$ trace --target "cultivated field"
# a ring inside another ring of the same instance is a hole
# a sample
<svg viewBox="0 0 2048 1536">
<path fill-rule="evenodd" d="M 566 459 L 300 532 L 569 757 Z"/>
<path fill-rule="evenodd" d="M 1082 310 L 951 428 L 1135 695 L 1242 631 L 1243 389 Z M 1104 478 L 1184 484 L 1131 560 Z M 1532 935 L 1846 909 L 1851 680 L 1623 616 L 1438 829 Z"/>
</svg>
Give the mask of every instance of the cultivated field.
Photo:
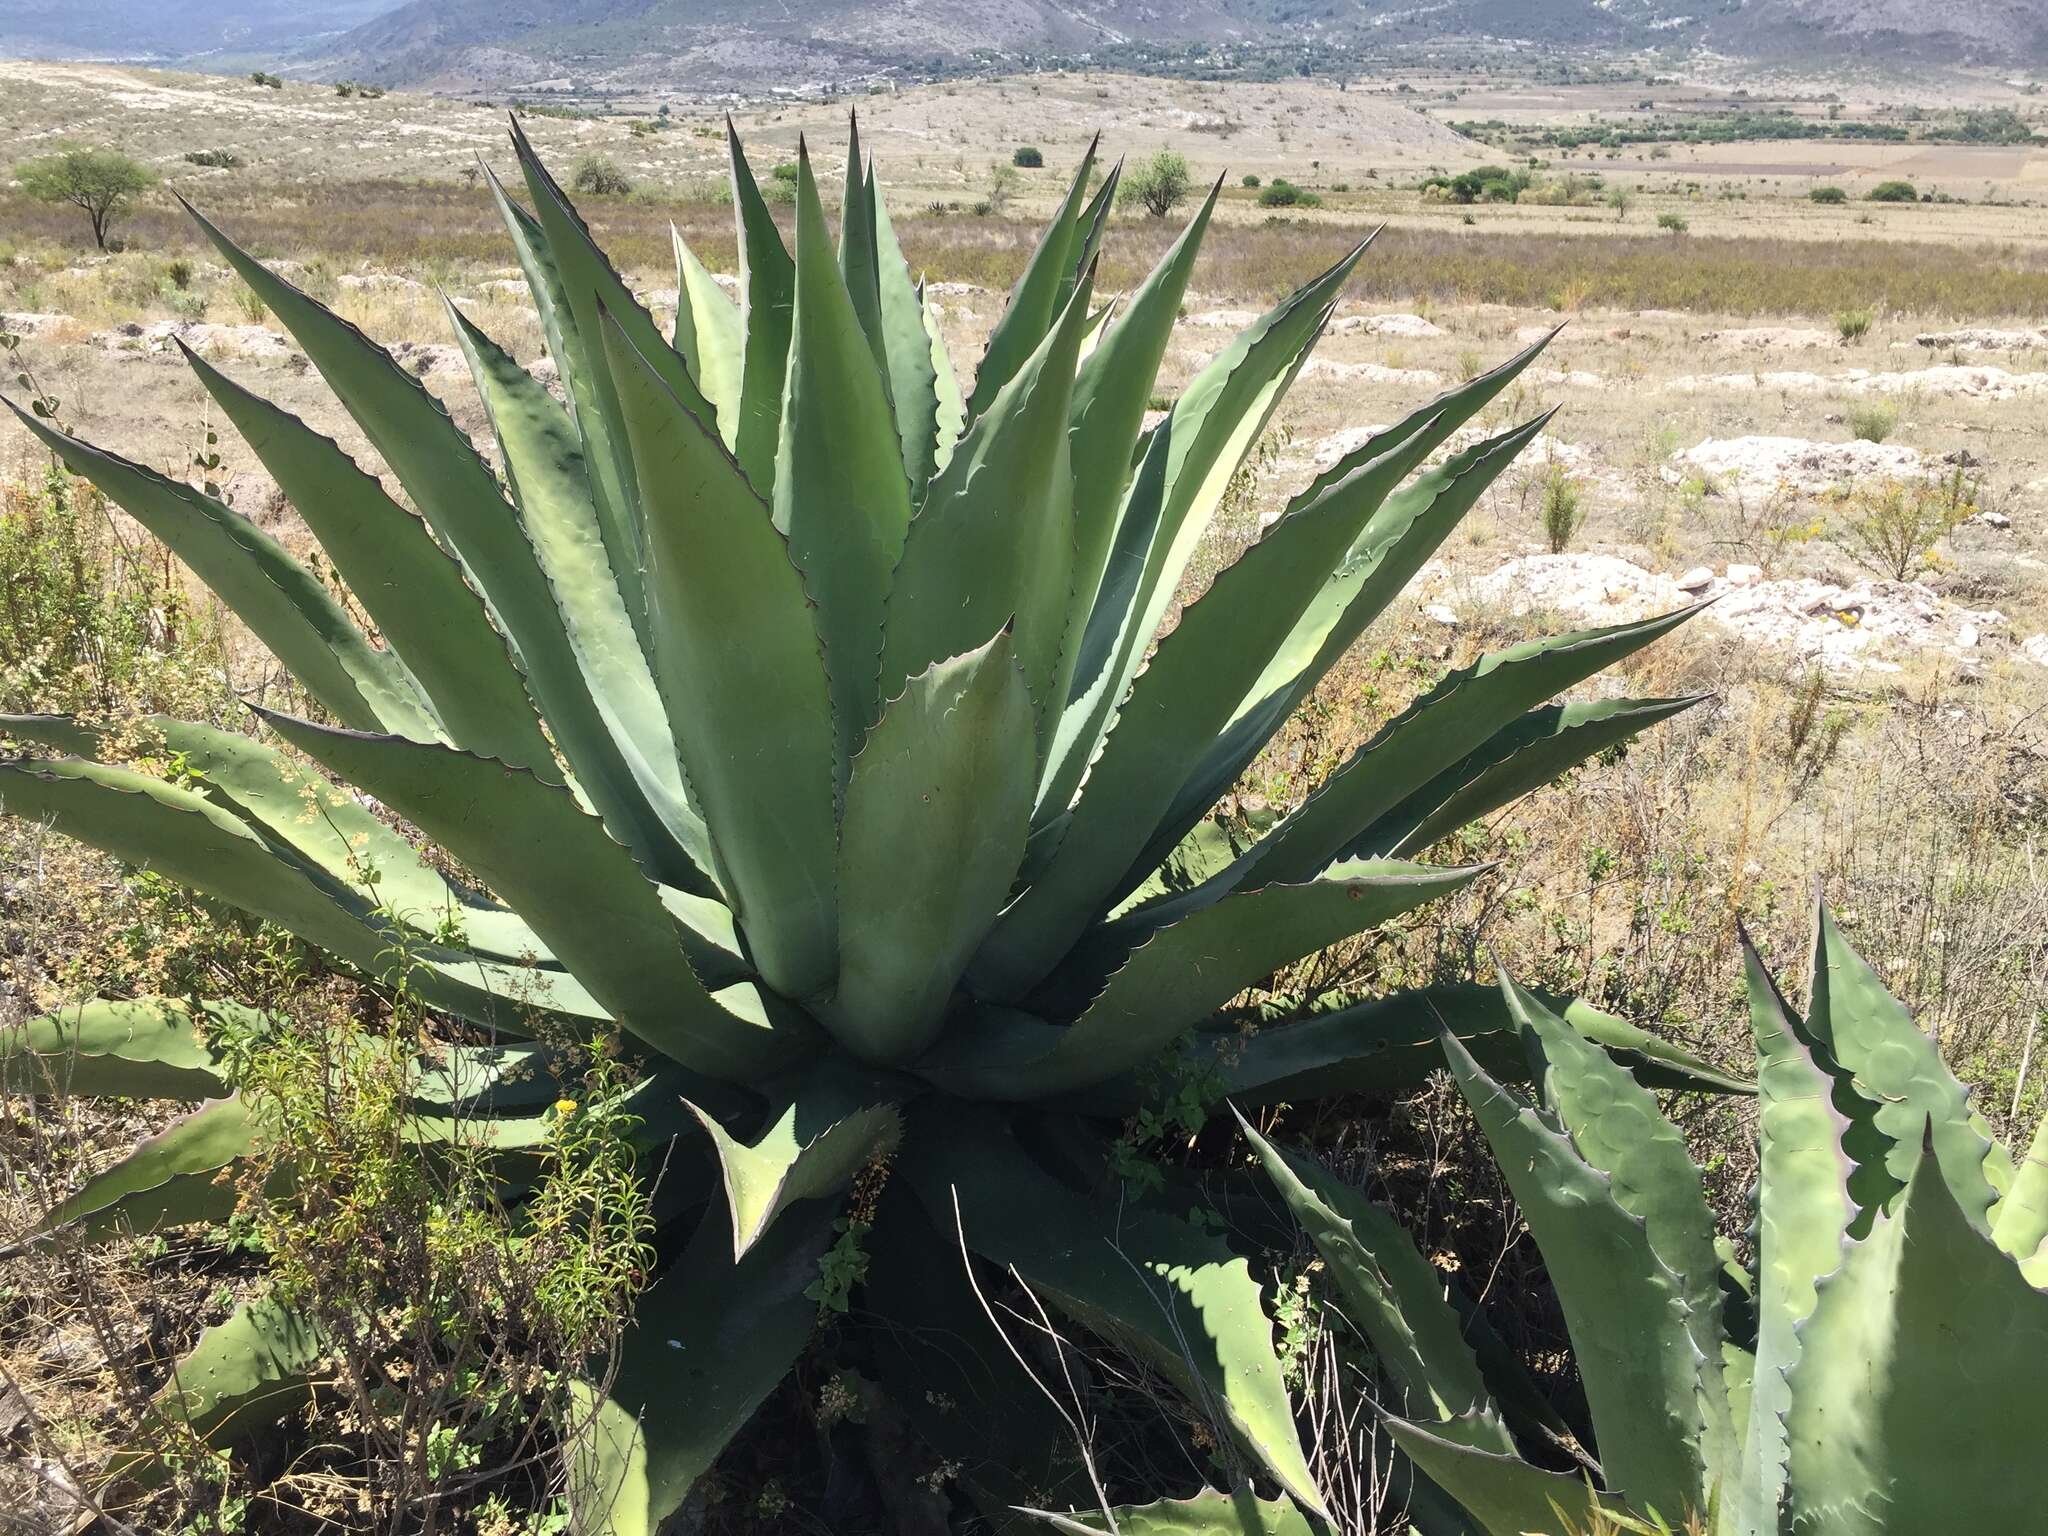
<svg viewBox="0 0 2048 1536">
<path fill-rule="evenodd" d="M 1546 433 L 1238 789 L 1247 808 L 1286 802 L 1448 667 L 1527 634 L 1627 620 L 1710 596 L 1716 604 L 1613 681 L 1634 695 L 1708 694 L 1698 709 L 1462 837 L 1459 856 L 1500 855 L 1503 870 L 1364 964 L 1365 982 L 1472 965 L 1489 945 L 1529 980 L 1587 996 L 1723 1061 L 1744 1056 L 1733 920 L 1745 920 L 1778 968 L 1796 972 L 1817 881 L 1872 960 L 1937 1033 L 1993 1123 L 2030 1125 L 2048 1099 L 2027 1059 L 2048 998 L 2048 236 L 2048 147 L 1790 142 L 1680 146 L 1668 156 L 1559 154 L 1533 175 L 1557 200 L 1463 205 L 1424 196 L 1421 180 L 1500 159 L 1443 126 L 1471 116 L 1556 124 L 1627 105 L 1498 84 L 1444 104 L 1436 81 L 1380 88 L 1214 86 L 1067 75 L 861 98 L 857 104 L 912 263 L 928 276 L 956 357 L 973 358 L 1087 135 L 1134 161 L 1167 147 L 1227 185 L 1155 408 L 1277 297 L 1383 225 L 1325 340 L 1231 492 L 1186 594 L 1360 435 L 1563 327 L 1485 426 L 1556 409 Z M 481 106 L 75 65 L 0 64 L 0 165 L 69 139 L 119 145 L 405 361 L 479 442 L 485 423 L 442 312 L 450 301 L 547 378 L 541 333 L 473 163 L 508 168 L 502 115 Z M 292 343 L 159 192 L 122 222 L 126 251 L 93 255 L 80 218 L 0 188 L 0 327 L 21 337 L 17 358 L 81 437 L 230 490 L 234 506 L 292 545 L 307 543 L 291 507 L 206 404 L 174 337 L 377 463 Z M 531 115 L 522 125 L 560 170 L 591 152 L 612 157 L 635 191 L 584 202 L 595 231 L 657 315 L 674 308 L 671 221 L 716 273 L 736 270 L 718 116 L 678 102 L 665 128 Z M 149 915 L 106 865 L 0 822 L 0 1025 L 77 993 L 114 952 L 137 979 L 162 962 L 129 932 Z M 0 711 L 90 703 L 118 712 L 180 696 L 230 717 L 230 697 L 272 687 L 274 668 L 229 626 L 195 622 L 224 677 L 142 669 L 126 698 L 93 698 L 45 666 L 19 588 L 0 601 Z M 92 1411 L 102 1363 L 48 1351 L 16 1313 L 0 1321 L 0 1362 L 67 1404 L 81 1456 L 103 1453 Z M 800 131 L 836 185 L 847 102 L 735 110 L 758 173 L 792 154 Z M 1116 216 L 1100 289 L 1128 290 L 1179 227 L 1129 210 Z M 21 517 L 48 459 L 12 429 L 0 436 L 0 477 L 19 488 L 0 519 Z M 1702 1123 L 1727 1144 L 1716 1193 L 1732 1209 L 1751 1172 L 1742 1140 Z M 1320 209 L 1263 208 L 1246 174 L 1317 190 Z M 1862 200 L 1885 177 L 1963 201 L 1895 204 Z M 133 1138 L 128 1123 L 86 1135 L 78 1159 Z M 999 173 L 1019 144 L 1041 146 L 1046 169 Z M 107 535 L 133 559 L 141 531 L 117 514 Z M 1443 1133 L 1441 1095 L 1401 1123 Z M 181 157 L 216 148 L 246 162 L 202 170 Z M 1486 1235 L 1444 1233 L 1484 1265 Z M 1817 185 L 1846 188 L 1840 207 L 1810 201 Z M 35 1192 L 16 1189 L 0 1232 Z M 17 563 L 10 582 L 53 580 Z"/>
</svg>

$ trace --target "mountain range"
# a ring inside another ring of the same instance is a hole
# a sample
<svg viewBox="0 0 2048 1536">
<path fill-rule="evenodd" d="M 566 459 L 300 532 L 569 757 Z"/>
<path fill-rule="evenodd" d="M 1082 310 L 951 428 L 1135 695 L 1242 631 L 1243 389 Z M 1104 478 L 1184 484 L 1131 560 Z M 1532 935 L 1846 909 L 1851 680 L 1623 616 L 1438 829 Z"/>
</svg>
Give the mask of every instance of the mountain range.
<svg viewBox="0 0 2048 1536">
<path fill-rule="evenodd" d="M 1069 62 L 1210 75 L 1339 71 L 1407 49 L 1457 44 L 1480 50 L 1533 43 L 1562 49 L 1679 55 L 1703 48 L 1738 59 L 1934 70 L 1950 65 L 2048 66 L 2048 5 L 2042 0 L 804 0 L 285 0 L 6 0 L 0 7 L 0 53 L 146 59 L 208 68 L 267 63 L 293 73 L 447 91 L 511 91 L 549 88 L 751 92 Z"/>
</svg>

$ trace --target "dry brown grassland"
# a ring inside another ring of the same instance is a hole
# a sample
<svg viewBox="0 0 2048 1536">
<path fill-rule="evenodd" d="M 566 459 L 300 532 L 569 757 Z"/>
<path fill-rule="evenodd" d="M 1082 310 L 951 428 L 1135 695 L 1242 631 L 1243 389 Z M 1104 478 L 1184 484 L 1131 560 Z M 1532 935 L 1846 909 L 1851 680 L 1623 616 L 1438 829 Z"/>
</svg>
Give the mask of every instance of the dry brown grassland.
<svg viewBox="0 0 2048 1536">
<path fill-rule="evenodd" d="M 1485 968 L 1488 948 L 1528 980 L 1580 992 L 1731 1064 L 1745 1059 L 1733 925 L 1745 922 L 1778 969 L 1797 974 L 1814 886 L 1979 1091 L 1993 1124 L 2030 1126 L 2048 1100 L 2033 1038 L 2048 1009 L 2048 638 L 2048 546 L 2048 222 L 2048 150 L 1812 144 L 1714 146 L 1655 161 L 1560 160 L 1541 177 L 1599 175 L 1636 193 L 1622 215 L 1587 188 L 1578 204 L 1445 206 L 1414 190 L 1422 176 L 1496 159 L 1379 88 L 1203 86 L 1063 76 L 863 98 L 862 119 L 913 262 L 938 284 L 955 357 L 972 360 L 1086 131 L 1134 157 L 1168 145 L 1229 185 L 1161 385 L 1169 396 L 1255 312 L 1382 223 L 1334 327 L 1227 503 L 1187 595 L 1357 428 L 1384 422 L 1563 321 L 1564 333 L 1491 422 L 1560 407 L 1547 438 L 1489 494 L 1408 602 L 1346 659 L 1238 789 L 1247 810 L 1295 797 L 1445 669 L 1530 633 L 1636 615 L 1704 572 L 1734 610 L 1764 581 L 1775 597 L 1750 620 L 1703 618 L 1600 684 L 1640 695 L 1710 694 L 1676 722 L 1459 837 L 1458 857 L 1501 855 L 1502 869 L 1419 926 L 1320 961 L 1366 985 Z M 441 314 L 443 292 L 530 364 L 542 342 L 484 193 L 462 171 L 480 152 L 503 166 L 502 120 L 478 106 L 391 95 L 376 101 L 99 66 L 0 64 L 0 165 L 67 138 L 117 144 L 146 159 L 227 229 L 405 358 L 472 434 L 483 424 Z M 164 333 L 182 325 L 218 362 L 377 464 L 296 352 L 159 193 L 121 222 L 126 251 L 89 257 L 80 221 L 0 187 L 0 310 L 41 386 L 83 436 L 183 474 L 214 424 Z M 0 1273 L 0 1437 L 22 1447 L 9 1382 L 33 1402 L 39 1448 L 0 1475 L 0 1506 L 55 1508 L 51 1483 L 104 1460 L 152 1366 L 248 1279 L 219 1246 L 139 1242 Z M 274 667 L 122 517 L 93 511 L 76 537 L 92 558 L 147 588 L 122 650 L 38 651 L 53 620 L 22 598 L 62 574 L 16 564 L 0 601 L 0 711 L 79 705 L 116 716 L 168 705 L 233 721 L 235 695 L 280 687 Z M 216 929 L 106 862 L 11 821 L 0 823 L 0 1027 L 71 996 L 234 970 Z M 734 268 L 717 118 L 681 107 L 663 130 L 534 116 L 525 125 L 550 160 L 608 153 L 637 186 L 586 208 L 631 283 L 664 304 L 671 220 L 717 271 Z M 1446 1265 L 1493 1266 L 1501 1295 L 1517 1296 L 1535 1263 L 1438 1091 L 1382 1114 L 1352 1106 L 1295 1128 L 1344 1160 L 1366 1153 Z M 157 1121 L 149 1104 L 88 1116 L 17 1096 L 0 1117 L 0 1243 L 58 1189 Z M 1940 487 L 1953 512 L 1908 584 L 1875 582 L 1853 531 L 1877 483 Z M 798 131 L 836 163 L 843 102 L 739 113 L 758 172 L 792 153 Z M 1751 1168 L 1740 1107 L 1685 1107 L 1734 1229 Z M 246 514 L 303 547 L 303 528 L 248 453 L 221 427 L 219 478 Z M 1966 203 L 1814 206 L 1811 186 L 1903 174 Z M 1103 286 L 1129 286 L 1170 238 L 1164 225 L 1127 213 L 1111 232 Z M 8 494 L 0 525 L 27 526 L 46 464 L 15 432 L 0 442 Z M 1499 86 L 1497 97 L 1433 109 L 1437 118 L 1516 112 L 1555 122 L 1589 107 Z M 1247 172 L 1320 189 L 1321 210 L 1273 215 L 1238 180 Z M 1048 169 L 1019 174 L 1001 212 L 974 213 L 1018 143 L 1041 145 Z M 346 1498 L 318 1472 L 299 1486 L 300 1504 L 345 1522 Z M 1538 1305 L 1513 1319 L 1516 1339 L 1538 1348 L 1556 1324 Z M 218 147 L 248 164 L 202 171 L 180 157 Z M 1544 521 L 1568 500 L 1563 556 Z"/>
</svg>

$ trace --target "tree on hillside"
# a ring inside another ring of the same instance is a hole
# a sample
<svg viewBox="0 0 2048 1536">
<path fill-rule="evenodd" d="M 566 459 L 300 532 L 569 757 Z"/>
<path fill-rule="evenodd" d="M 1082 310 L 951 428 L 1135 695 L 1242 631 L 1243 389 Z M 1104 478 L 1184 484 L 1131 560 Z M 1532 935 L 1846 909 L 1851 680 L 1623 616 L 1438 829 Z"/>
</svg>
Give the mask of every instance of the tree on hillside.
<svg viewBox="0 0 2048 1536">
<path fill-rule="evenodd" d="M 145 165 L 116 150 L 73 147 L 19 165 L 15 174 L 27 195 L 51 204 L 69 203 L 83 209 L 89 218 L 97 248 L 108 250 L 108 236 L 112 223 L 126 203 L 155 183 L 156 177 Z"/>
<path fill-rule="evenodd" d="M 1163 149 L 1125 174 L 1118 191 L 1119 203 L 1142 205 L 1148 214 L 1156 218 L 1164 218 L 1187 199 L 1191 189 L 1191 179 L 1186 159 L 1176 151 Z"/>
</svg>

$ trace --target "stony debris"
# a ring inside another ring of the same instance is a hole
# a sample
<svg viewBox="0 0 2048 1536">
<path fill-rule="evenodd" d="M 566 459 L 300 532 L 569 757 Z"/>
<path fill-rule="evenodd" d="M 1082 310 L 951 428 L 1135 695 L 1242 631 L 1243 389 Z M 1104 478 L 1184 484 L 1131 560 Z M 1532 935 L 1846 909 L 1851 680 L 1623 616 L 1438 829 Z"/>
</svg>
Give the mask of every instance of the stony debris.
<svg viewBox="0 0 2048 1536">
<path fill-rule="evenodd" d="M 1373 363 L 1347 363 L 1326 359 L 1314 359 L 1302 369 L 1301 377 L 1305 379 L 1323 379 L 1425 389 L 1440 389 L 1445 382 L 1442 375 L 1432 370 L 1395 368 Z"/>
<path fill-rule="evenodd" d="M 1447 334 L 1444 329 L 1424 317 L 1412 314 L 1347 315 L 1335 321 L 1329 330 L 1332 335 L 1362 334 L 1420 340 L 1440 337 Z"/>
<path fill-rule="evenodd" d="M 412 278 L 397 274 L 374 272 L 341 274 L 336 280 L 338 287 L 346 291 L 413 294 L 426 294 L 426 285 Z"/>
<path fill-rule="evenodd" d="M 1807 578 L 1765 580 L 1755 567 L 1730 567 L 1721 577 L 1698 568 L 1674 579 L 1608 553 L 1518 556 L 1485 575 L 1459 581 L 1437 564 L 1424 573 L 1424 590 L 1451 618 L 1432 616 L 1439 623 L 1456 623 L 1468 614 L 1489 610 L 1517 615 L 1540 611 L 1588 626 L 1630 622 L 1714 598 L 1698 622 L 1725 629 L 1750 644 L 1832 671 L 1898 671 L 1905 656 L 1932 652 L 1965 662 L 1975 661 L 2006 633 L 2004 614 L 1954 604 L 1922 583 L 1867 581 L 1844 585 Z M 2048 637 L 2037 638 L 2041 662 L 2048 666 Z"/>
<path fill-rule="evenodd" d="M 1255 323 L 1259 317 L 1256 312 L 1240 309 L 1219 309 L 1186 315 L 1182 323 L 1196 328 L 1239 331 Z"/>
<path fill-rule="evenodd" d="M 1697 336 L 1699 342 L 1731 350 L 1752 351 L 1809 350 L 1838 346 L 1840 340 L 1837 333 L 1811 327 L 1760 326 L 1705 331 Z"/>
<path fill-rule="evenodd" d="M 1914 338 L 1915 345 L 1932 350 L 1969 352 L 1976 351 L 2010 352 L 2028 350 L 2048 349 L 2048 332 L 2040 329 L 2023 329 L 2019 330 L 1972 327 L 1945 331 L 1921 333 Z"/>
<path fill-rule="evenodd" d="M 0 332 L 31 338 L 47 335 L 71 323 L 72 316 L 54 313 L 22 312 L 0 315 Z"/>
<path fill-rule="evenodd" d="M 1925 478 L 1935 473 L 1935 466 L 1920 452 L 1904 445 L 1853 440 L 1841 443 L 1823 443 L 1796 437 L 1749 436 L 1729 439 L 1708 438 L 1689 449 L 1680 450 L 1661 472 L 1667 483 L 1678 484 L 1693 475 L 1705 479 L 1714 490 L 1749 500 L 1762 500 L 1784 489 L 1803 495 L 1817 495 L 1863 480 Z"/>
<path fill-rule="evenodd" d="M 452 371 L 467 376 L 468 366 L 460 348 L 452 344 L 400 341 L 386 349 L 407 371 L 422 379 L 441 371 Z"/>
<path fill-rule="evenodd" d="M 2048 633 L 2031 636 L 2019 642 L 2017 649 L 2019 655 L 2038 666 L 2048 669 Z"/>
<path fill-rule="evenodd" d="M 290 338 L 259 325 L 225 325 L 194 321 L 158 321 L 147 325 L 131 322 L 94 336 L 92 344 L 116 354 L 151 355 L 174 350 L 174 338 L 200 353 L 236 355 L 252 361 L 284 360 L 295 353 Z"/>
<path fill-rule="evenodd" d="M 2004 400 L 2048 389 L 2048 372 L 2019 374 L 1988 366 L 1945 365 L 1916 370 L 1889 373 L 1855 369 L 1829 375 L 1806 371 L 1763 371 L 1679 376 L 1668 381 L 1666 388 L 1679 394 L 1711 391 L 1782 393 L 1836 392 L 1859 396 L 1915 394 L 1934 397 Z"/>
</svg>

